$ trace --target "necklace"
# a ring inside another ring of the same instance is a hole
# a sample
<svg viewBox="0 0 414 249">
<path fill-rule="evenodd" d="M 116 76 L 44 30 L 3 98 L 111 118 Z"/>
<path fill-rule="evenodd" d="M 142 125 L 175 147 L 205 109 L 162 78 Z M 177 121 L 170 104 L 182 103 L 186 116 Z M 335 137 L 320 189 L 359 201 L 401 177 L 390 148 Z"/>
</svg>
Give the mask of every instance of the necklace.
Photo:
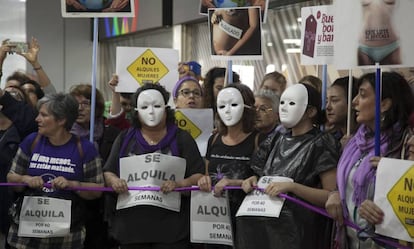
<svg viewBox="0 0 414 249">
<path fill-rule="evenodd" d="M 145 139 L 149 145 L 154 145 L 158 144 L 158 142 L 154 140 L 149 139 Z"/>
<path fill-rule="evenodd" d="M 166 134 L 166 130 L 164 130 L 159 134 L 155 134 L 158 136 L 154 137 L 150 137 L 149 135 L 142 133 L 143 137 L 148 144 L 151 145 L 156 145 L 163 139 Z"/>
</svg>

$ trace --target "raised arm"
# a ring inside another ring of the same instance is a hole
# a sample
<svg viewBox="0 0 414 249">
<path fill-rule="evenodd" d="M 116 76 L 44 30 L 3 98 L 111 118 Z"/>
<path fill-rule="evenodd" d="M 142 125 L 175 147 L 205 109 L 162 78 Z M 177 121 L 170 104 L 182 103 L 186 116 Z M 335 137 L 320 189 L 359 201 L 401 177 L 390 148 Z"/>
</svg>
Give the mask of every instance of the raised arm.
<svg viewBox="0 0 414 249">
<path fill-rule="evenodd" d="M 45 92 L 50 93 L 56 92 L 56 90 L 52 84 L 49 78 L 39 61 L 38 56 L 40 49 L 40 47 L 37 39 L 32 37 L 32 38 L 29 44 L 29 48 L 27 52 L 21 53 L 16 53 L 22 56 L 32 65 L 33 69 L 36 73 L 38 79 L 38 83 L 40 84 L 43 89 L 46 89 Z"/>
</svg>

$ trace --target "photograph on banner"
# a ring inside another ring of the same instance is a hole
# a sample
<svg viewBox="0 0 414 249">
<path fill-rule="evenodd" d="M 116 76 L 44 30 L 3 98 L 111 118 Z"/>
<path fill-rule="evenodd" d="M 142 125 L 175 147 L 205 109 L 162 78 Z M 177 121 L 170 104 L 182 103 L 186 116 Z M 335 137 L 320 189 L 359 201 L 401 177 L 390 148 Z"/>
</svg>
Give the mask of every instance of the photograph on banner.
<svg viewBox="0 0 414 249">
<path fill-rule="evenodd" d="M 256 6 L 260 7 L 261 15 L 261 20 L 264 24 L 266 21 L 268 8 L 269 0 L 215 0 L 200 0 L 200 14 L 203 15 L 207 15 L 208 13 L 208 9 L 213 8 L 226 8 L 245 7 Z"/>
<path fill-rule="evenodd" d="M 334 13 L 342 13 L 335 16 L 335 29 L 334 33 L 335 39 L 335 56 L 334 63 L 337 69 L 350 69 L 356 67 L 372 67 L 377 63 L 394 67 L 406 67 L 414 65 L 414 49 L 411 48 L 414 43 L 414 33 L 411 32 L 414 19 L 414 1 L 404 1 L 400 0 L 380 1 L 352 0 L 339 0 L 334 2 Z"/>
<path fill-rule="evenodd" d="M 173 156 L 157 153 L 151 153 L 149 154 L 126 157 L 120 159 L 120 178 L 126 180 L 128 187 L 158 187 L 162 185 L 162 183 L 168 180 L 177 181 L 183 180 L 186 169 L 186 163 L 185 159 Z M 181 200 L 181 196 L 179 192 L 173 192 L 166 194 L 159 191 L 133 190 L 129 190 L 127 193 L 118 195 L 117 205 L 116 206 L 117 210 L 139 205 L 150 205 L 159 207 L 178 212 L 180 211 Z"/>
<path fill-rule="evenodd" d="M 236 214 L 236 216 L 254 216 L 275 217 L 279 217 L 281 211 L 285 200 L 284 198 L 275 197 L 271 197 L 262 191 L 258 190 L 254 190 L 247 195 L 244 199 L 239 209 Z M 293 182 L 293 179 L 287 177 L 275 176 L 262 176 L 258 182 L 258 188 L 265 189 L 272 182 Z"/>
<path fill-rule="evenodd" d="M 414 161 L 385 158 L 383 157 L 380 161 L 377 170 L 376 175 L 374 202 L 384 213 L 383 222 L 375 226 L 375 232 L 382 235 L 406 241 L 414 242 Z"/>
<path fill-rule="evenodd" d="M 141 86 L 146 83 L 154 83 L 158 82 L 162 85 L 171 93 L 178 78 L 178 73 L 177 66 L 179 61 L 178 58 L 178 51 L 173 49 L 161 48 L 126 47 L 116 47 L 116 72 L 119 78 L 119 82 L 115 90 L 118 92 L 134 92 Z M 172 98 L 170 98 L 169 105 L 174 106 Z"/>
<path fill-rule="evenodd" d="M 177 126 L 183 130 L 188 131 L 196 142 L 201 155 L 204 157 L 206 153 L 207 149 L 208 140 L 211 135 L 214 128 L 213 115 L 213 109 L 177 109 L 175 113 L 176 122 Z"/>
<path fill-rule="evenodd" d="M 211 192 L 193 191 L 191 193 L 190 224 L 190 232 L 191 242 L 196 243 L 221 244 L 233 246 L 233 232 L 231 223 L 229 203 L 227 196 L 216 197 Z"/>
<path fill-rule="evenodd" d="M 334 60 L 334 17 L 333 13 L 334 9 L 332 5 L 324 5 L 322 6 L 305 7 L 301 9 L 301 17 L 302 21 L 301 30 L 301 65 L 320 65 L 333 64 Z"/>
<path fill-rule="evenodd" d="M 80 18 L 87 17 L 133 17 L 135 14 L 135 0 L 61 0 L 61 11 L 63 17 L 82 17 Z"/>
<path fill-rule="evenodd" d="M 260 8 L 258 7 L 243 7 L 239 8 L 228 8 L 208 9 L 208 20 L 210 33 L 211 55 L 213 60 L 229 60 L 233 59 L 242 60 L 257 60 L 262 59 L 262 44 L 261 35 Z"/>
</svg>

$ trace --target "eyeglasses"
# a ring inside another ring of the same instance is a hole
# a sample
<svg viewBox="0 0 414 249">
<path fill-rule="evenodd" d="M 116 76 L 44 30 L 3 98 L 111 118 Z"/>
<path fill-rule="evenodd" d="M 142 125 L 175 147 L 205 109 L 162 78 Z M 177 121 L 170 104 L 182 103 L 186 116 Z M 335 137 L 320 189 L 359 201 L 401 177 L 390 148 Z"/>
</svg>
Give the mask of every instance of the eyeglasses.
<svg viewBox="0 0 414 249">
<path fill-rule="evenodd" d="M 84 100 L 80 102 L 79 103 L 79 107 L 84 108 L 89 108 L 91 103 L 91 101 L 89 100 Z"/>
<path fill-rule="evenodd" d="M 194 97 L 199 98 L 203 95 L 202 94 L 200 90 L 196 89 L 192 91 L 188 89 L 183 89 L 178 92 L 182 95 L 182 96 L 186 98 L 190 97 L 190 94 L 193 94 Z"/>
<path fill-rule="evenodd" d="M 256 107 L 256 111 L 260 113 L 266 114 L 268 112 L 273 110 L 273 108 L 268 108 L 265 106 L 261 105 L 261 106 Z"/>
</svg>

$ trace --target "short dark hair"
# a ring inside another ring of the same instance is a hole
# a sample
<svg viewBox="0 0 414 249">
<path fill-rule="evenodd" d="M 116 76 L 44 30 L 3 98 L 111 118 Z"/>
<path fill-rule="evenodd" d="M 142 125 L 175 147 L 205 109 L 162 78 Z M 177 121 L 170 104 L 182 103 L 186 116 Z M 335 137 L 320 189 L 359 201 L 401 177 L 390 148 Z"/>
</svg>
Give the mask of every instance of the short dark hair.
<svg viewBox="0 0 414 249">
<path fill-rule="evenodd" d="M 16 71 L 11 74 L 11 75 L 6 78 L 6 82 L 11 80 L 15 80 L 18 81 L 20 86 L 25 82 L 31 80 L 29 76 L 27 76 L 24 72 L 18 71 Z"/>
<path fill-rule="evenodd" d="M 40 85 L 37 81 L 33 80 L 30 79 L 30 80 L 25 81 L 22 85 L 22 86 L 28 84 L 33 85 L 35 89 L 35 94 L 39 100 L 40 99 L 43 98 L 45 94 L 44 93 Z"/>
</svg>

